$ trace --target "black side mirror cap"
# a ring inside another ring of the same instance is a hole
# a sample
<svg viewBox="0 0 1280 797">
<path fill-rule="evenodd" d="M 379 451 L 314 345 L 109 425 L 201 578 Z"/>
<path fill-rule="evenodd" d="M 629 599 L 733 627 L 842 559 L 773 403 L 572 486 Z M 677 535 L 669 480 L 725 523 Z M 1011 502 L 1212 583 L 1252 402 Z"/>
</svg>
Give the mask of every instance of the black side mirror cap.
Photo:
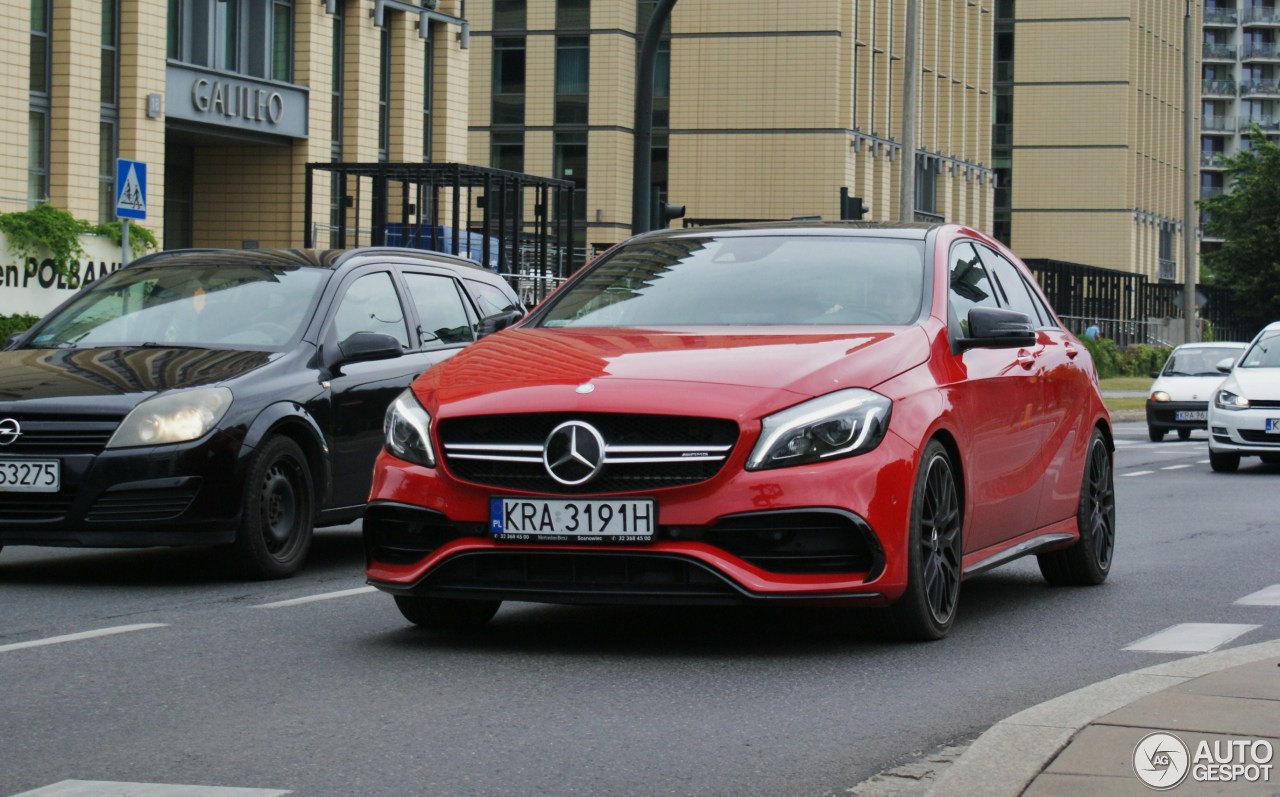
<svg viewBox="0 0 1280 797">
<path fill-rule="evenodd" d="M 1014 348 L 1034 345 L 1036 341 L 1035 328 L 1027 315 L 1019 312 L 1002 308 L 982 307 L 972 307 L 968 316 L 969 335 L 958 342 L 961 349 L 982 348 Z"/>
<path fill-rule="evenodd" d="M 335 365 L 352 362 L 390 359 L 402 356 L 404 352 L 399 341 L 393 336 L 381 333 L 367 332 L 356 332 L 337 345 L 340 355 Z"/>
<path fill-rule="evenodd" d="M 514 309 L 487 316 L 479 321 L 477 334 L 481 337 L 492 334 L 513 324 L 525 317 L 522 310 Z"/>
</svg>

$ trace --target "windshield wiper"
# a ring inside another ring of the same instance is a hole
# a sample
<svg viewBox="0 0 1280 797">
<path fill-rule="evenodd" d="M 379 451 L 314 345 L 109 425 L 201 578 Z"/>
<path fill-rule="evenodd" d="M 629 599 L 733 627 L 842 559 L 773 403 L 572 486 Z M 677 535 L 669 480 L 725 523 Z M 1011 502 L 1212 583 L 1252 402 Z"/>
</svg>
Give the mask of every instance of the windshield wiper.
<svg viewBox="0 0 1280 797">
<path fill-rule="evenodd" d="M 148 349 L 159 349 L 163 348 L 176 349 L 201 350 L 208 350 L 209 347 L 197 345 L 172 343 L 150 341 L 137 344 L 133 347 Z"/>
<path fill-rule="evenodd" d="M 26 347 L 34 349 L 74 349 L 79 347 L 75 342 L 64 340 L 51 340 L 38 343 L 32 342 Z"/>
</svg>

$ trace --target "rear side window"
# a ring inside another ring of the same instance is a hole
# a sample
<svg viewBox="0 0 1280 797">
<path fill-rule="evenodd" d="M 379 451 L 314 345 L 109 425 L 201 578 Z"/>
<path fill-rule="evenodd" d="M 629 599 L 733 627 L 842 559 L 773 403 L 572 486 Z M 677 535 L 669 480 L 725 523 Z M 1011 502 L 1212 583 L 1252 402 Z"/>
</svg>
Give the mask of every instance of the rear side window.
<svg viewBox="0 0 1280 797">
<path fill-rule="evenodd" d="M 461 343 L 474 341 L 474 331 L 456 280 L 442 275 L 406 272 L 403 276 L 419 318 L 418 332 L 421 346 L 439 343 Z"/>
<path fill-rule="evenodd" d="M 465 284 L 478 305 L 482 316 L 490 316 L 519 308 L 515 300 L 507 295 L 497 286 L 476 280 L 467 279 Z"/>
</svg>

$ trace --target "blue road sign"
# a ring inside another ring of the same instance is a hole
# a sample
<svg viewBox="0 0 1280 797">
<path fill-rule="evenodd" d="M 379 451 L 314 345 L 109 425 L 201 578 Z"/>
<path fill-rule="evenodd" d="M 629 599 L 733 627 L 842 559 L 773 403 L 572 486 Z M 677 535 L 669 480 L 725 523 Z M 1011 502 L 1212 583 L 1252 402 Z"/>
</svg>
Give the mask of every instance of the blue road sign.
<svg viewBox="0 0 1280 797">
<path fill-rule="evenodd" d="M 117 218 L 124 219 L 142 220 L 146 218 L 146 163 L 122 159 L 117 159 L 116 182 L 115 214 Z"/>
</svg>

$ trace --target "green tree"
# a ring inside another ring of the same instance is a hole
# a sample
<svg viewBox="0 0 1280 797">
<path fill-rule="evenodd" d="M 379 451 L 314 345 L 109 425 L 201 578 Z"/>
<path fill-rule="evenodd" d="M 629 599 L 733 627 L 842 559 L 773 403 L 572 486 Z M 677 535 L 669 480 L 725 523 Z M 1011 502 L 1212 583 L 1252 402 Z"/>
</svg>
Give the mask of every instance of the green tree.
<svg viewBox="0 0 1280 797">
<path fill-rule="evenodd" d="M 1224 239 L 1222 248 L 1203 253 L 1203 262 L 1215 285 L 1225 287 L 1232 295 L 1239 319 L 1249 335 L 1269 322 L 1280 319 L 1280 146 L 1270 141 L 1254 124 L 1248 135 L 1250 147 L 1224 159 L 1229 192 L 1200 200 L 1200 206 L 1208 215 L 1204 226 L 1207 234 Z"/>
</svg>

